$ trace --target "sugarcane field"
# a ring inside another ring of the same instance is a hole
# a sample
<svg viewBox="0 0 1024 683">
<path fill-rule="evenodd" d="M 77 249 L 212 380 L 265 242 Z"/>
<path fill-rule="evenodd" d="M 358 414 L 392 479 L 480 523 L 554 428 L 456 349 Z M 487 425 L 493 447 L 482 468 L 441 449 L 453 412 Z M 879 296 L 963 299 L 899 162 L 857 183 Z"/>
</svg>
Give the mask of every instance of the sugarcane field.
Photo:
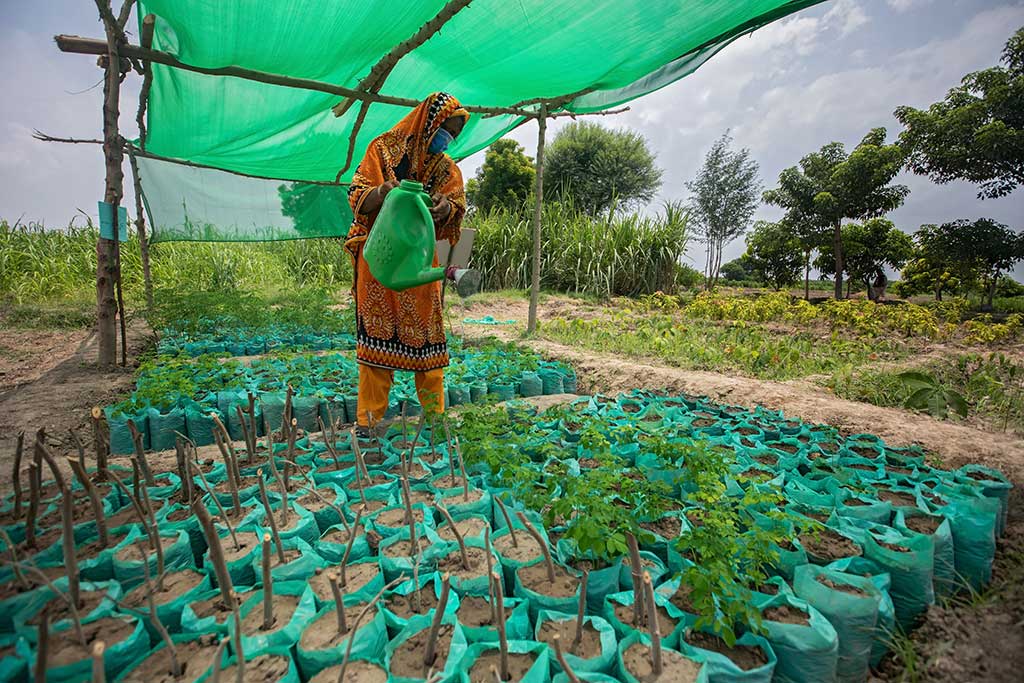
<svg viewBox="0 0 1024 683">
<path fill-rule="evenodd" d="M 408 1 L 55 0 L 2 8 L 6 100 L 0 146 L 0 683 L 978 683 L 1019 681 L 1024 670 L 1024 270 L 1024 6 L 1015 0 L 951 3 L 911 0 Z"/>
</svg>

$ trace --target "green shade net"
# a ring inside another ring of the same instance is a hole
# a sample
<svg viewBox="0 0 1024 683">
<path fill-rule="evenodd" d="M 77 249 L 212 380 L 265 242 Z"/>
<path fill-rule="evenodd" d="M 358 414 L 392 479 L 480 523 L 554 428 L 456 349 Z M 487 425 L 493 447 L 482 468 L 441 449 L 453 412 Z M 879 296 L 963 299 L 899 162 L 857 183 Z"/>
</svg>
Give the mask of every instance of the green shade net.
<svg viewBox="0 0 1024 683">
<path fill-rule="evenodd" d="M 543 0 L 474 0 L 426 42 L 401 59 L 382 85 L 383 94 L 419 100 L 438 89 L 451 92 L 466 105 L 508 107 L 539 98 L 566 103 L 560 109 L 580 113 L 604 110 L 649 93 L 687 75 L 739 35 L 822 0 L 678 0 L 674 2 Z M 352 163 L 344 173 L 350 138 L 360 107 L 358 103 L 339 119 L 330 109 L 342 99 L 334 95 L 229 77 L 200 74 L 154 64 L 148 111 L 147 152 L 239 174 L 303 182 L 348 182 L 369 142 L 409 112 L 405 106 L 370 104 L 352 150 Z M 206 67 L 237 66 L 353 88 L 385 54 L 413 35 L 447 4 L 442 0 L 289 0 L 256 3 L 242 0 L 142 0 L 138 16 L 157 16 L 153 48 L 174 54 L 184 63 Z M 179 181 L 163 166 L 150 162 L 142 180 L 156 239 L 283 239 L 346 233 L 345 210 L 325 211 L 333 196 L 327 190 L 286 193 L 272 217 L 209 222 L 196 228 L 198 217 L 186 216 L 180 199 L 198 211 L 197 193 L 210 196 L 203 203 L 213 206 L 225 180 L 214 170 L 192 168 L 191 186 L 166 197 L 155 197 Z M 523 116 L 474 116 L 449 151 L 458 160 L 482 149 L 524 121 Z M 272 203 L 280 183 L 242 192 L 227 204 L 241 205 L 251 195 L 250 214 Z"/>
</svg>

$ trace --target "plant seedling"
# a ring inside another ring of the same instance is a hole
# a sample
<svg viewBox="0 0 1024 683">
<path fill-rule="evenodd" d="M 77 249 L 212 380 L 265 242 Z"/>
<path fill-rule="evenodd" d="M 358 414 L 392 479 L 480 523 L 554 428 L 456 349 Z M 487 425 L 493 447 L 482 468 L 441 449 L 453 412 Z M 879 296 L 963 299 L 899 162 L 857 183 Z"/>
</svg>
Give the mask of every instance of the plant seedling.
<svg viewBox="0 0 1024 683">
<path fill-rule="evenodd" d="M 342 592 L 338 582 L 337 576 L 333 573 L 328 573 L 328 579 L 336 605 L 336 613 L 338 625 L 338 631 L 340 635 L 344 635 L 348 632 Z"/>
<path fill-rule="evenodd" d="M 286 559 L 284 550 L 278 530 L 276 521 L 273 514 L 268 497 L 262 469 L 258 469 L 257 476 L 259 490 L 266 517 L 269 524 L 278 556 L 279 564 L 286 564 Z"/>
<path fill-rule="evenodd" d="M 449 597 L 450 589 L 450 577 L 446 572 L 442 578 L 442 587 L 441 594 L 432 621 L 424 653 L 423 664 L 424 670 L 429 669 L 433 665 L 436 654 L 436 645 L 443 615 L 444 615 Z"/>
<path fill-rule="evenodd" d="M 442 515 L 449 525 L 458 544 L 462 560 L 463 566 L 467 571 L 471 569 L 471 564 L 468 555 L 467 549 L 463 538 L 461 534 L 457 529 L 454 521 L 447 509 L 441 505 L 437 505 L 436 508 Z"/>
<path fill-rule="evenodd" d="M 584 622 L 584 616 L 589 576 L 589 571 L 584 569 L 582 575 L 577 615 L 574 638 L 571 646 L 574 651 L 578 648 L 582 641 Z"/>
<path fill-rule="evenodd" d="M 560 642 L 560 637 L 557 633 L 552 636 L 552 644 L 555 651 L 556 657 L 570 683 L 580 683 L 580 681 L 566 660 Z"/>
<path fill-rule="evenodd" d="M 662 664 L 661 641 L 660 625 L 657 617 L 656 606 L 654 597 L 653 588 L 649 573 L 643 572 L 643 586 L 646 599 L 648 615 L 648 624 L 651 641 L 650 651 L 652 664 L 652 671 L 655 677 L 659 677 L 662 672 Z"/>
<path fill-rule="evenodd" d="M 523 512 L 519 511 L 516 515 L 527 531 L 539 545 L 542 553 L 547 571 L 549 581 L 554 582 L 556 578 L 553 562 L 545 540 L 527 518 Z"/>
<path fill-rule="evenodd" d="M 95 641 L 91 650 L 92 674 L 91 679 L 91 683 L 106 683 L 104 660 L 104 656 L 106 647 L 104 641 Z"/>
<path fill-rule="evenodd" d="M 512 543 L 513 547 L 518 547 L 518 544 L 511 518 L 505 505 L 499 496 L 495 495 L 493 498 L 497 504 L 502 515 L 506 522 L 506 523 Z"/>
<path fill-rule="evenodd" d="M 261 556 L 263 591 L 263 607 L 264 617 L 262 629 L 266 631 L 271 630 L 275 621 L 273 613 L 273 579 L 270 564 L 271 538 L 269 534 L 264 533 L 262 539 L 262 551 Z"/>
</svg>

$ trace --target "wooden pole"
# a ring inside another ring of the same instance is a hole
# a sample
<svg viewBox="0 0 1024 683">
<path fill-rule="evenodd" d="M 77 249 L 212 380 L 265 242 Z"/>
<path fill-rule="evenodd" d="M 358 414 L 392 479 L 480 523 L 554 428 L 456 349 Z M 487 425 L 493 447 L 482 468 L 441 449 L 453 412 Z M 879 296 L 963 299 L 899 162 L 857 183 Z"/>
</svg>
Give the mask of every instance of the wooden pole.
<svg viewBox="0 0 1024 683">
<path fill-rule="evenodd" d="M 547 106 L 542 102 L 537 120 L 538 124 L 538 141 L 536 159 L 535 203 L 532 229 L 533 235 L 533 257 L 527 333 L 532 334 L 536 333 L 537 327 L 537 310 L 539 301 L 540 283 L 541 222 L 543 195 L 543 159 L 546 131 Z"/>
<path fill-rule="evenodd" d="M 119 109 L 120 67 L 119 26 L 108 18 L 110 7 L 110 0 L 95 0 L 104 21 L 106 36 L 105 51 L 106 55 L 103 118 L 104 141 L 103 146 L 106 168 L 104 200 L 114 208 L 114 236 L 117 237 L 117 209 L 120 205 L 123 194 L 123 149 L 118 128 Z M 116 240 L 99 237 L 97 244 L 97 278 L 96 282 L 98 343 L 98 365 L 110 367 L 116 364 L 116 306 L 115 284 L 119 279 L 119 248 Z"/>
</svg>

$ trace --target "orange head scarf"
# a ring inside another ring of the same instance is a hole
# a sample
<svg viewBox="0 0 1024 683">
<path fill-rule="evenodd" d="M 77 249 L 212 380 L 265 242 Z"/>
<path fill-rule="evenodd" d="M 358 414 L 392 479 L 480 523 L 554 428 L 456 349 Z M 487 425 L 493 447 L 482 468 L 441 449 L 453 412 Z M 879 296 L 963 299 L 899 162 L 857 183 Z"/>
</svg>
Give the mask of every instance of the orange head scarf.
<svg viewBox="0 0 1024 683">
<path fill-rule="evenodd" d="M 354 215 L 354 222 L 348 236 L 349 240 L 367 236 L 373 219 L 360 213 L 360 206 L 369 192 L 385 182 L 406 179 L 420 181 L 428 193 L 442 192 L 447 195 L 454 208 L 448 224 L 459 222 L 466 209 L 461 175 L 450 156 L 445 153 L 430 154 L 428 148 L 433 137 L 448 118 L 459 116 L 468 118 L 469 114 L 454 96 L 444 92 L 438 92 L 430 95 L 391 129 L 372 141 L 350 184 L 348 196 Z M 450 229 L 441 229 L 440 233 L 451 240 Z"/>
</svg>

